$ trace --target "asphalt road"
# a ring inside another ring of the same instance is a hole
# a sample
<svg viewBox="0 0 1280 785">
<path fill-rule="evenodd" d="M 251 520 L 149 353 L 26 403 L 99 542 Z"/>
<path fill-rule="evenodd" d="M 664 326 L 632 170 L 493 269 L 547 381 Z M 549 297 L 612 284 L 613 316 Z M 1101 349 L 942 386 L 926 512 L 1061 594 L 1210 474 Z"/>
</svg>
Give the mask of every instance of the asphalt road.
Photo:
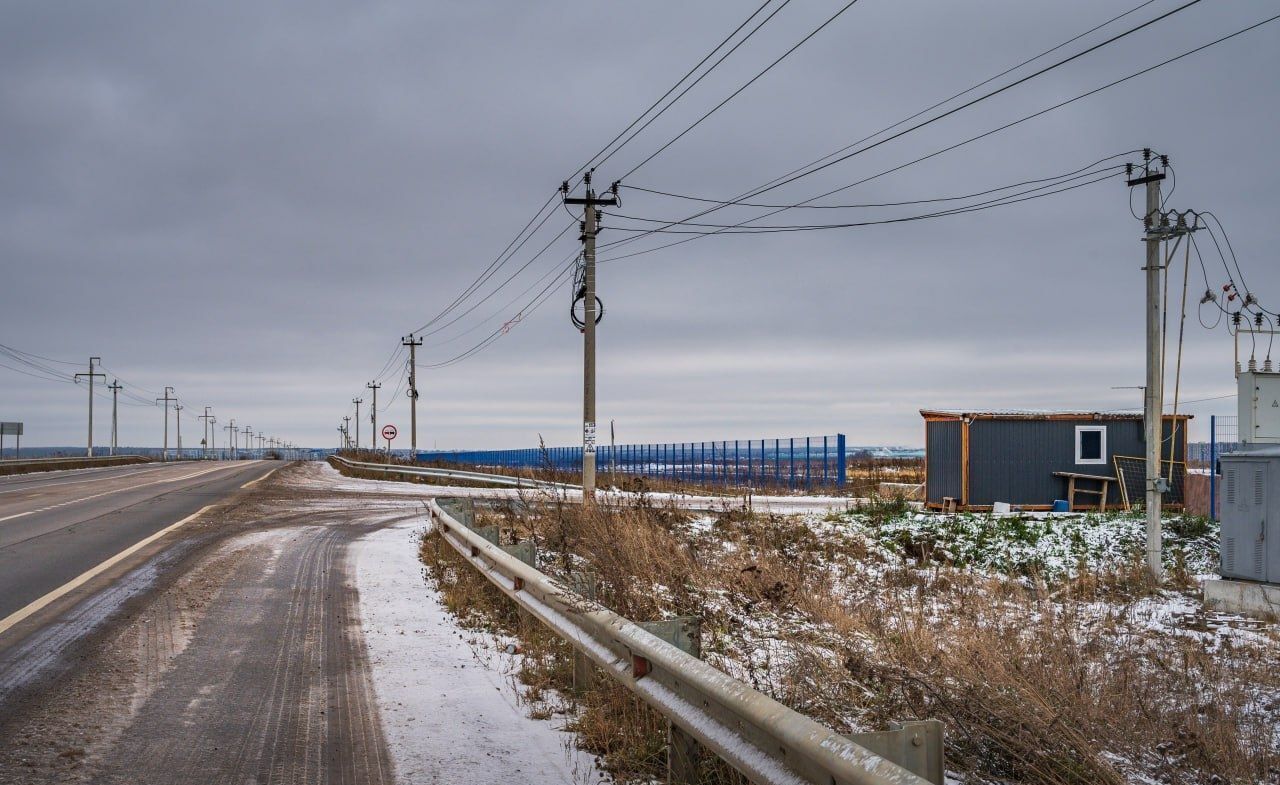
<svg viewBox="0 0 1280 785">
<path fill-rule="evenodd" d="M 0 785 L 185 785 L 189 783 L 393 785 L 396 771 L 385 740 L 348 549 L 365 533 L 421 516 L 421 498 L 341 490 L 310 465 L 264 462 L 137 467 L 0 480 L 0 615 L 50 591 L 144 539 L 167 532 L 120 566 L 94 578 L 66 602 L 38 613 L 0 636 Z M 190 515 L 191 520 L 171 532 L 166 529 Z"/>
<path fill-rule="evenodd" d="M 239 487 L 266 474 L 280 464 L 268 462 L 200 462 L 115 467 L 0 478 L 0 621 L 147 537 L 220 500 Z"/>
</svg>

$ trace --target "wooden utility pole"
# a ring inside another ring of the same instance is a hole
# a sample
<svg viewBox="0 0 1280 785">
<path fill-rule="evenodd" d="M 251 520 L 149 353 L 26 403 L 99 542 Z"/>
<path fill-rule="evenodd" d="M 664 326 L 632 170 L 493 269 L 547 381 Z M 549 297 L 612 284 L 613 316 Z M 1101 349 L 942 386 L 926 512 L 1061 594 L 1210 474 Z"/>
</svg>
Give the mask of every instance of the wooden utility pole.
<svg viewBox="0 0 1280 785">
<path fill-rule="evenodd" d="M 582 286 L 576 294 L 575 305 L 578 299 L 583 302 L 583 315 L 580 326 L 584 339 L 583 436 L 582 482 L 584 504 L 593 504 L 596 481 L 596 329 L 600 316 L 596 291 L 596 239 L 599 229 L 599 206 L 617 206 L 617 183 L 613 184 L 609 197 L 598 198 L 591 186 L 591 172 L 584 174 L 585 196 L 580 198 L 568 197 L 569 187 L 567 181 L 561 186 L 565 205 L 582 205 L 584 216 L 581 226 L 581 240 L 583 244 L 583 257 Z"/>
</svg>

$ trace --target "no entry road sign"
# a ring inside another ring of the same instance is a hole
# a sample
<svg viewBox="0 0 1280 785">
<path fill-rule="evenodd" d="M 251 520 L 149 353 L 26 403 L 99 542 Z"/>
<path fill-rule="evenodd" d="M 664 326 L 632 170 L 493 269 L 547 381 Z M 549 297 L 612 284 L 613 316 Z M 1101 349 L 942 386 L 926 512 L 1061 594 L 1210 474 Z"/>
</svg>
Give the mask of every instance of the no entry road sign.
<svg viewBox="0 0 1280 785">
<path fill-rule="evenodd" d="M 398 429 L 393 425 L 389 424 L 382 427 L 381 434 L 383 438 L 389 441 L 394 439 L 398 434 Z"/>
</svg>

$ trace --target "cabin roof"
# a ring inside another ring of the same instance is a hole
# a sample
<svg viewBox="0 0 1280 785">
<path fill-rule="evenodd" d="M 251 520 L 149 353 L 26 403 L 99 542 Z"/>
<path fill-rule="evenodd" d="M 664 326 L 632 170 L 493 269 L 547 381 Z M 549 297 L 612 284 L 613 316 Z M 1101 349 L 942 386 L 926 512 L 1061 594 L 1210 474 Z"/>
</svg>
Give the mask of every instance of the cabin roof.
<svg viewBox="0 0 1280 785">
<path fill-rule="evenodd" d="M 1022 420 L 1141 420 L 1144 414 L 1137 411 L 1105 411 L 1016 409 L 992 410 L 958 409 L 921 409 L 920 414 L 927 420 L 991 419 Z M 1176 415 L 1165 414 L 1164 419 L 1190 420 L 1192 415 L 1180 413 Z"/>
</svg>

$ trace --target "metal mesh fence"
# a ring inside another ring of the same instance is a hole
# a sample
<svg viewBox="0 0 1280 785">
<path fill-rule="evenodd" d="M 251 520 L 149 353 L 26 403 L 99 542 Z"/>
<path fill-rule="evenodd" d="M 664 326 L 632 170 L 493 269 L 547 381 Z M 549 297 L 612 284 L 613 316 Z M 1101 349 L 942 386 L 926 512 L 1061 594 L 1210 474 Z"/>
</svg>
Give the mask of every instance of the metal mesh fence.
<svg viewBox="0 0 1280 785">
<path fill-rule="evenodd" d="M 820 436 L 605 446 L 595 448 L 598 483 L 640 477 L 697 485 L 716 485 L 748 488 L 782 488 L 796 490 L 840 489 L 846 485 L 846 438 L 844 433 Z M 418 452 L 418 461 L 449 463 L 481 467 L 525 469 L 546 469 L 580 475 L 582 462 L 582 447 L 550 447 L 506 450 Z"/>
<path fill-rule="evenodd" d="M 1216 520 L 1218 516 L 1219 472 L 1219 458 L 1224 454 L 1239 451 L 1241 446 L 1239 441 L 1237 416 L 1215 416 L 1210 417 L 1210 431 L 1209 454 L 1205 462 L 1209 468 L 1210 478 L 1210 517 Z"/>
<path fill-rule="evenodd" d="M 1113 456 L 1116 474 L 1119 479 L 1122 501 L 1125 509 L 1130 510 L 1145 507 L 1146 480 L 1146 459 L 1141 457 Z M 1169 490 L 1162 496 L 1165 504 L 1184 504 L 1186 499 L 1185 491 L 1187 467 L 1185 462 L 1166 460 L 1161 462 L 1162 474 L 1169 482 Z"/>
</svg>

